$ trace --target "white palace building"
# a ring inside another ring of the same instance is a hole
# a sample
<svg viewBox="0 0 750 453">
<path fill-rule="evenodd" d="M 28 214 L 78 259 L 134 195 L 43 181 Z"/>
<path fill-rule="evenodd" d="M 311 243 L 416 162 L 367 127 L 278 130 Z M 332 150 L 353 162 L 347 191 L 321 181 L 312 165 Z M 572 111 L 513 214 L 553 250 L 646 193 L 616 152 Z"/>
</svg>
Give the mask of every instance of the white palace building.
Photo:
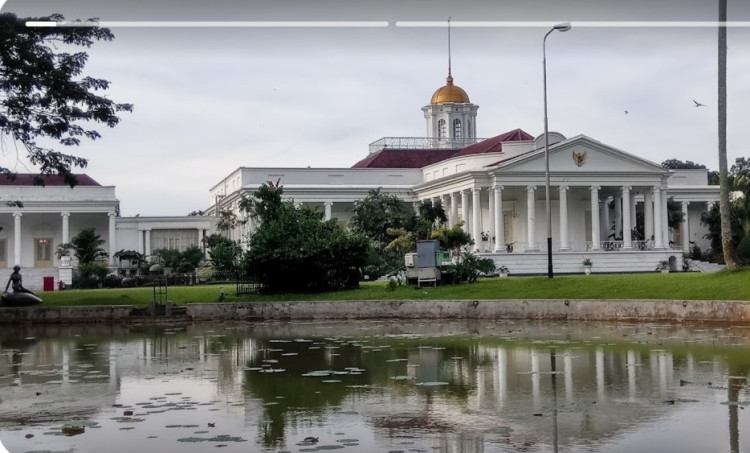
<svg viewBox="0 0 750 453">
<path fill-rule="evenodd" d="M 547 226 L 544 134 L 535 137 L 518 128 L 488 139 L 476 139 L 477 105 L 471 103 L 468 94 L 455 84 L 449 71 L 446 85 L 436 91 L 423 109 L 428 136 L 417 138 L 383 138 L 371 144 L 369 154 L 350 168 L 239 168 L 211 188 L 212 213 L 229 209 L 241 215 L 236 206 L 243 195 L 251 196 L 264 182 L 281 180 L 285 196 L 302 205 L 321 210 L 327 219 L 336 218 L 344 226 L 351 219 L 353 203 L 377 188 L 415 204 L 425 200 L 440 201 L 448 213 L 450 226 L 462 221 L 475 241 L 475 250 L 507 267 L 512 274 L 545 274 L 547 270 Z M 708 185 L 707 170 L 667 170 L 656 163 L 612 147 L 584 135 L 569 137 L 553 132 L 549 134 L 549 156 L 553 262 L 556 273 L 582 273 L 585 257 L 593 261 L 593 272 L 653 272 L 660 261 L 669 260 L 675 269 L 682 263 L 682 253 L 696 244 L 705 250 L 710 242 L 703 236 L 708 230 L 700 224 L 701 214 L 719 200 L 719 186 Z M 684 213 L 682 225 L 669 229 L 667 205 L 671 198 Z M 233 233 L 237 239 L 252 231 L 254 225 L 251 219 Z M 647 240 L 636 240 L 631 233 L 637 226 Z"/>
<path fill-rule="evenodd" d="M 423 110 L 428 136 L 416 138 L 383 138 L 370 145 L 369 154 L 350 168 L 239 168 L 211 188 L 208 215 L 192 217 L 120 217 L 114 186 L 102 186 L 87 175 L 79 175 L 79 185 L 72 189 L 56 176 L 44 177 L 45 187 L 33 185 L 33 175 L 18 175 L 17 179 L 0 178 L 3 201 L 21 200 L 23 208 L 0 204 L 0 279 L 6 281 L 15 264 L 22 266 L 25 286 L 38 290 L 52 278 L 55 284 L 71 281 L 73 262 L 56 258 L 54 249 L 86 228 L 94 227 L 104 240 L 113 271 L 118 265 L 113 255 L 120 250 L 135 250 L 149 257 L 158 248 L 182 249 L 203 245 L 202 238 L 216 231 L 217 211 L 232 210 L 241 218 L 237 205 L 243 195 L 251 196 L 264 182 L 280 180 L 287 198 L 325 213 L 325 219 L 335 218 L 345 227 L 351 218 L 353 203 L 378 188 L 416 206 L 423 200 L 441 201 L 453 226 L 460 221 L 475 240 L 476 251 L 507 267 L 512 274 L 545 274 L 547 270 L 547 229 L 544 136 L 535 137 L 518 128 L 488 139 L 476 138 L 477 107 L 464 90 L 454 84 L 449 71 L 446 85 L 437 90 Z M 660 261 L 671 259 L 674 267 L 681 265 L 682 253 L 695 244 L 707 250 L 706 228 L 700 224 L 700 215 L 719 200 L 719 187 L 707 184 L 707 170 L 667 170 L 655 163 L 582 135 L 567 138 L 558 133 L 550 133 L 549 155 L 553 261 L 556 273 L 582 273 L 584 257 L 593 260 L 593 272 L 652 272 Z M 682 224 L 672 230 L 667 223 L 667 200 L 677 202 L 684 215 Z M 251 218 L 229 233 L 237 240 L 255 229 Z M 638 226 L 647 240 L 636 240 L 630 232 Z"/>
</svg>

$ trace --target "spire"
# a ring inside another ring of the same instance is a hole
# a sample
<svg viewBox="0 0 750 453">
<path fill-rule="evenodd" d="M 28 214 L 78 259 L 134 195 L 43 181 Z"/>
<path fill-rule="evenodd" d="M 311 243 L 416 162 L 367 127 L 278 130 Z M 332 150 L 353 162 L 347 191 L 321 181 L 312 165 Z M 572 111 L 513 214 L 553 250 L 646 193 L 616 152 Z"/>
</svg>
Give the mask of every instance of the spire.
<svg viewBox="0 0 750 453">
<path fill-rule="evenodd" d="M 448 87 L 449 86 L 453 85 L 453 80 L 451 72 L 451 36 L 450 32 L 451 30 L 450 26 L 451 18 L 449 15 L 448 22 L 448 75 L 446 79 L 447 83 Z"/>
</svg>

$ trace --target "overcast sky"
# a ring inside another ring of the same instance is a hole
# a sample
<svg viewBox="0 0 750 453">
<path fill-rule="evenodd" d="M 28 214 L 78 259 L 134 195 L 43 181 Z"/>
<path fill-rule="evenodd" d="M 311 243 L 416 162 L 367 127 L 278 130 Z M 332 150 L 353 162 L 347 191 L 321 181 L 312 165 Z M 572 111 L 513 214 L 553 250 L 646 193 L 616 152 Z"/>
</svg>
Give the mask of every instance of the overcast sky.
<svg viewBox="0 0 750 453">
<path fill-rule="evenodd" d="M 237 167 L 349 167 L 367 155 L 369 143 L 385 136 L 425 136 L 427 127 L 421 109 L 446 79 L 448 54 L 446 27 L 401 27 L 397 21 L 452 21 L 452 70 L 455 81 L 478 106 L 477 134 L 488 138 L 519 127 L 535 136 L 543 133 L 542 40 L 550 25 L 570 20 L 574 28 L 568 33 L 555 32 L 547 38 L 549 128 L 569 137 L 582 134 L 657 163 L 670 158 L 693 161 L 718 170 L 717 85 L 717 30 L 713 27 L 653 27 L 591 26 L 593 21 L 717 21 L 718 1 L 690 0 L 518 0 L 500 1 L 395 0 L 373 1 L 339 0 L 258 1 L 252 0 L 7 0 L 1 10 L 25 17 L 62 13 L 68 19 L 98 18 L 104 21 L 381 21 L 389 25 L 369 28 L 111 27 L 116 40 L 92 46 L 86 74 L 112 81 L 107 95 L 116 101 L 134 103 L 134 112 L 122 114 L 122 123 L 112 130 L 101 126 L 102 139 L 67 150 L 90 159 L 85 172 L 103 185 L 115 185 L 123 215 L 181 215 L 210 206 L 209 188 Z M 731 27 L 728 34 L 728 160 L 750 156 L 744 135 L 750 123 L 750 2 L 729 0 L 728 21 L 747 23 Z M 524 27 L 461 27 L 469 21 L 534 21 Z M 707 105 L 696 108 L 693 99 Z"/>
</svg>

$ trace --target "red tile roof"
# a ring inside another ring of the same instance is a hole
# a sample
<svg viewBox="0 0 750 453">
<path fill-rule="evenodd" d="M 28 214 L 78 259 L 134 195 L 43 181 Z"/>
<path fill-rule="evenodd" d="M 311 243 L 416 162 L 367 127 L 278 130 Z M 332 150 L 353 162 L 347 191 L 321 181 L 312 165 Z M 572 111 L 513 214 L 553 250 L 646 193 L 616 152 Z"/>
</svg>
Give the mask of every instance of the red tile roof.
<svg viewBox="0 0 750 453">
<path fill-rule="evenodd" d="M 384 149 L 371 154 L 355 164 L 352 168 L 421 168 L 452 157 L 458 152 L 454 149 L 447 150 L 445 149 Z"/>
<path fill-rule="evenodd" d="M 532 140 L 535 138 L 521 129 L 515 129 L 464 148 L 457 153 L 454 157 L 478 154 L 502 152 L 502 142 L 511 142 Z"/>
<path fill-rule="evenodd" d="M 41 185 L 38 181 L 42 181 L 44 186 L 69 186 L 62 176 L 58 175 L 21 174 L 20 173 L 15 175 L 15 179 L 5 175 L 0 175 L 0 186 L 28 186 Z M 75 174 L 79 186 L 102 186 L 86 174 Z"/>
<path fill-rule="evenodd" d="M 486 153 L 502 152 L 502 142 L 509 142 L 533 140 L 533 136 L 520 129 L 516 129 L 497 136 L 469 146 L 459 150 L 453 149 L 385 149 L 371 154 L 355 164 L 352 168 L 421 168 L 454 157 Z"/>
</svg>

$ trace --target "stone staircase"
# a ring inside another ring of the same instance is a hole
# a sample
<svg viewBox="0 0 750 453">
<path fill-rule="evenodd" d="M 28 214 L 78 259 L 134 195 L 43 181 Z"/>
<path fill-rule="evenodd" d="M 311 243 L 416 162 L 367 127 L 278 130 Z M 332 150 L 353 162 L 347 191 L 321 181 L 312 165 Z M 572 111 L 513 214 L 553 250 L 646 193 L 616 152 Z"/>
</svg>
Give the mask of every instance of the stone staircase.
<svg viewBox="0 0 750 453">
<path fill-rule="evenodd" d="M 711 263 L 706 261 L 700 261 L 692 260 L 690 266 L 690 271 L 707 272 L 716 272 L 725 268 L 725 265 L 720 265 L 715 263 Z"/>
</svg>

